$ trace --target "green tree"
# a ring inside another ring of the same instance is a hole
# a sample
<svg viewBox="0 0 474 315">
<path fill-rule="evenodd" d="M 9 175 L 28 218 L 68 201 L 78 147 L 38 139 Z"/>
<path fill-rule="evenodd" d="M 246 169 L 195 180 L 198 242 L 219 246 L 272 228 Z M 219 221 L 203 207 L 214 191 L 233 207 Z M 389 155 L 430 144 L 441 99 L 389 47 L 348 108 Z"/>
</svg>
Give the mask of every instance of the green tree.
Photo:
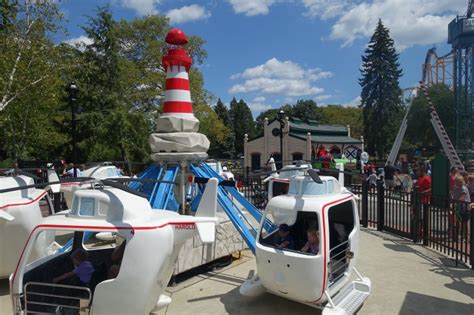
<svg viewBox="0 0 474 315">
<path fill-rule="evenodd" d="M 61 29 L 62 16 L 55 1 L 11 1 L 1 0 L 0 5 L 0 57 L 0 159 L 9 157 L 14 160 L 32 158 L 51 158 L 51 152 L 60 148 L 68 138 L 58 133 L 52 125 L 52 120 L 58 109 L 60 78 L 61 71 L 72 66 L 60 58 L 60 50 L 54 43 L 52 39 Z"/>
<path fill-rule="evenodd" d="M 121 54 L 122 47 L 119 40 L 117 24 L 113 19 L 108 7 L 98 9 L 97 16 L 89 18 L 88 26 L 82 27 L 87 36 L 92 40 L 92 44 L 87 46 L 83 54 L 86 65 L 76 75 L 81 91 L 79 98 L 83 110 L 79 117 L 79 144 L 81 160 L 86 161 L 117 160 L 132 161 L 143 161 L 147 159 L 149 150 L 147 140 L 149 132 L 148 122 L 142 112 L 135 108 L 128 93 L 127 68 L 128 64 Z"/>
<path fill-rule="evenodd" d="M 215 144 L 211 143 L 210 155 L 217 158 L 224 158 L 229 159 L 234 158 L 235 154 L 235 150 L 234 146 L 235 140 L 235 136 L 231 128 L 232 125 L 229 112 L 227 108 L 219 98 L 215 106 L 214 107 L 214 111 L 219 119 L 226 128 L 227 130 L 227 134 L 224 141 Z"/>
<path fill-rule="evenodd" d="M 229 111 L 223 103 L 220 98 L 219 98 L 214 108 L 214 110 L 215 112 L 225 125 L 230 126 L 230 124 L 231 124 Z"/>
<path fill-rule="evenodd" d="M 317 121 L 320 121 L 322 117 L 320 109 L 317 106 L 316 102 L 313 100 L 307 99 L 309 100 L 297 100 L 296 104 L 292 106 L 292 110 L 286 115 L 290 115 L 292 117 Z"/>
<path fill-rule="evenodd" d="M 255 125 L 252 114 L 249 107 L 242 98 L 238 103 L 234 96 L 230 104 L 230 117 L 232 122 L 233 130 L 235 137 L 234 145 L 235 149 L 237 155 L 243 154 L 244 136 L 247 133 L 250 139 L 256 136 L 256 130 Z"/>
<path fill-rule="evenodd" d="M 415 147 L 429 147 L 440 148 L 440 144 L 430 122 L 430 106 L 426 97 L 420 92 L 413 100 L 412 106 L 409 113 L 407 124 L 406 139 L 408 143 Z M 454 141 L 456 132 L 455 127 L 454 93 L 449 87 L 443 84 L 436 84 L 428 87 L 428 93 L 435 108 L 451 140 Z"/>
<path fill-rule="evenodd" d="M 321 113 L 321 122 L 325 124 L 342 125 L 350 125 L 351 131 L 351 136 L 355 138 L 359 138 L 362 134 L 363 130 L 362 121 L 362 109 L 355 107 L 345 107 L 341 105 L 330 105 L 319 108 Z"/>
<path fill-rule="evenodd" d="M 398 60 L 399 56 L 394 47 L 394 43 L 389 34 L 389 30 L 383 25 L 380 19 L 362 59 L 361 76 L 359 82 L 362 88 L 361 97 L 361 106 L 363 109 L 363 115 L 364 135 L 367 145 L 367 151 L 372 155 L 377 154 L 378 158 L 384 158 L 385 153 L 395 137 L 397 130 L 402 107 L 402 97 L 399 85 L 399 79 L 402 74 Z"/>
</svg>

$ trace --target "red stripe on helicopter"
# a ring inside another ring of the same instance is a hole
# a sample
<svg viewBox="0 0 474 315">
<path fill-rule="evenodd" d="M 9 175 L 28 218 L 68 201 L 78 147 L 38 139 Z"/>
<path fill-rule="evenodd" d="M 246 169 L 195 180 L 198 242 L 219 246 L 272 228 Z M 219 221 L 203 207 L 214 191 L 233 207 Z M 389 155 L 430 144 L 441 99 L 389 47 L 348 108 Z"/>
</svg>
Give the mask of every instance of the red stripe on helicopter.
<svg viewBox="0 0 474 315">
<path fill-rule="evenodd" d="M 85 182 L 71 182 L 61 183 L 61 186 L 79 186 L 83 184 L 89 184 L 93 182 L 91 181 L 87 181 L 89 182 L 83 181 Z"/>
<path fill-rule="evenodd" d="M 327 264 L 326 260 L 327 254 L 327 249 L 325 235 L 326 237 L 326 226 L 324 218 L 325 218 L 324 213 L 327 207 L 331 206 L 338 203 L 354 198 L 353 197 L 352 195 L 345 197 L 331 202 L 324 205 L 322 209 L 323 223 L 323 235 L 324 239 L 323 243 L 324 261 L 324 273 L 322 291 L 320 297 L 316 300 L 312 301 L 308 301 L 308 303 L 314 304 L 320 301 L 323 296 L 324 292 L 326 288 L 327 280 Z"/>
<path fill-rule="evenodd" d="M 10 204 L 5 205 L 1 206 L 0 205 L 0 209 L 9 208 L 7 207 L 21 206 L 28 205 L 38 201 L 40 199 L 48 192 L 45 191 L 39 195 L 34 199 L 27 202 L 22 203 Z"/>
<path fill-rule="evenodd" d="M 29 242 L 31 237 L 37 229 L 42 228 L 62 228 L 79 229 L 104 230 L 151 230 L 163 228 L 169 225 L 174 225 L 181 226 L 185 225 L 187 226 L 196 224 L 194 222 L 168 222 L 158 226 L 146 226 L 142 227 L 124 226 L 96 226 L 74 225 L 68 225 L 46 224 L 41 224 L 36 226 L 30 234 L 24 246 L 13 275 L 10 285 L 14 283 L 19 266 L 19 265 L 22 260 L 26 247 Z"/>
</svg>

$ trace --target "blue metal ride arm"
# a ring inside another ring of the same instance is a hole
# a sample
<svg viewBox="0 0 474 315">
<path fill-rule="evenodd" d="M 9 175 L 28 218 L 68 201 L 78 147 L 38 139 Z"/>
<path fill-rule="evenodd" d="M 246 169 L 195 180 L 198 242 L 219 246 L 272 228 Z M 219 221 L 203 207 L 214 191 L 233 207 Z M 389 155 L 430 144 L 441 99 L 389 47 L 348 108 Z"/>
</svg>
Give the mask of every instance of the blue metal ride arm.
<svg viewBox="0 0 474 315">
<path fill-rule="evenodd" d="M 243 196 L 240 193 L 235 187 L 230 187 L 226 186 L 225 189 L 228 192 L 259 222 L 261 222 L 263 215 L 261 211 L 260 211 L 250 202 Z M 210 176 L 208 177 L 213 177 L 218 178 L 219 182 L 225 180 L 221 176 L 205 163 L 203 163 L 199 166 Z M 271 232 L 274 228 L 273 224 L 269 220 L 265 220 L 264 225 L 264 229 Z"/>
<path fill-rule="evenodd" d="M 173 194 L 173 184 L 169 183 L 161 183 L 158 188 L 156 192 L 154 193 L 153 202 L 150 202 L 153 209 L 165 209 L 172 198 Z M 178 166 L 168 167 L 163 177 L 163 181 L 175 181 L 177 175 L 180 169 Z"/>
</svg>

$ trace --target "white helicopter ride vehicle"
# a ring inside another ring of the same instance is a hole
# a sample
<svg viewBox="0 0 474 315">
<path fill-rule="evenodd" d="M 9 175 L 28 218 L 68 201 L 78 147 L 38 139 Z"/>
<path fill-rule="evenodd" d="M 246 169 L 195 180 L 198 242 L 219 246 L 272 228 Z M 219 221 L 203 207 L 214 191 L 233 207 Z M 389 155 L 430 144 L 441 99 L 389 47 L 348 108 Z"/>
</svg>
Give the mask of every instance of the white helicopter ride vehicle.
<svg viewBox="0 0 474 315">
<path fill-rule="evenodd" d="M 371 292 L 371 281 L 359 273 L 355 267 L 359 252 L 359 236 L 360 228 L 356 196 L 346 189 L 332 176 L 319 176 L 317 170 L 307 169 L 305 173 L 291 177 L 287 194 L 272 198 L 268 203 L 258 231 L 255 252 L 257 267 L 257 272 L 239 288 L 241 295 L 254 297 L 266 292 L 322 309 L 324 314 L 354 314 Z M 352 281 L 353 275 L 358 278 Z"/>
<path fill-rule="evenodd" d="M 42 212 L 40 206 L 40 200 L 45 198 L 49 209 L 49 214 L 53 213 L 53 207 L 47 191 L 42 189 L 36 189 L 33 178 L 26 175 L 20 175 L 18 176 L 0 176 L 0 190 L 8 190 L 0 194 L 0 279 L 7 278 L 13 272 L 20 255 L 22 249 L 30 233 L 36 225 L 40 223 L 42 219 Z M 40 258 L 46 255 L 48 248 L 53 240 L 51 235 L 44 234 L 38 241 L 32 251 L 32 257 Z M 57 176 L 53 170 L 48 170 L 48 177 L 52 180 L 57 180 Z M 48 188 L 55 192 L 59 192 L 59 185 L 52 185 Z M 18 170 L 11 170 L 12 173 L 26 174 Z"/>
<path fill-rule="evenodd" d="M 180 215 L 175 212 L 163 210 L 154 211 L 147 200 L 142 194 L 111 180 L 101 180 L 75 190 L 71 209 L 45 218 L 33 230 L 29 236 L 13 273 L 10 277 L 10 292 L 14 314 L 44 313 L 65 314 L 152 314 L 171 302 L 170 298 L 162 294 L 171 277 L 176 259 L 183 243 L 197 232 L 203 243 L 212 243 L 215 239 L 217 192 L 217 179 L 209 179 L 195 216 Z M 34 248 L 43 235 L 55 232 L 58 237 L 73 238 L 72 245 L 65 251 L 57 250 L 37 260 L 34 254 Z M 73 261 L 77 264 L 79 257 L 88 257 L 87 261 L 93 266 L 93 272 L 88 274 L 89 280 L 85 280 L 79 275 L 80 283 L 56 283 L 68 275 L 72 276 Z M 86 232 L 92 232 L 97 236 L 101 232 L 116 235 L 112 241 L 98 238 L 85 238 Z M 119 246 L 117 239 L 124 240 Z"/>
<path fill-rule="evenodd" d="M 119 170 L 116 166 L 109 162 L 104 162 L 96 166 L 91 167 L 82 171 L 80 176 L 77 177 L 80 178 L 87 177 L 95 179 L 108 179 L 121 178 L 126 179 L 131 177 L 123 175 L 120 169 Z M 72 181 L 65 183 L 61 183 L 61 192 L 62 192 L 67 205 L 71 208 L 73 195 L 74 190 L 78 188 L 83 185 L 83 181 L 80 180 L 76 182 Z"/>
</svg>

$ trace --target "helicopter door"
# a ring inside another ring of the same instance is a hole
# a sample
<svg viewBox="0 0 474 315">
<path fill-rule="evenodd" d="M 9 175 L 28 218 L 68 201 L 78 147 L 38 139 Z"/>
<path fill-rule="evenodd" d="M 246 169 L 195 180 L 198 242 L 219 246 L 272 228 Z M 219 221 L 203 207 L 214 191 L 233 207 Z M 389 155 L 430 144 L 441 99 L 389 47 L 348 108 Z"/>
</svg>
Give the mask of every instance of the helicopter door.
<svg viewBox="0 0 474 315">
<path fill-rule="evenodd" d="M 353 249 L 351 247 L 351 235 L 355 228 L 356 227 L 354 214 L 355 208 L 352 200 L 350 200 L 329 208 L 328 216 L 329 226 L 330 258 L 329 265 L 329 284 L 330 286 L 343 278 L 344 274 L 348 271 Z"/>
</svg>

